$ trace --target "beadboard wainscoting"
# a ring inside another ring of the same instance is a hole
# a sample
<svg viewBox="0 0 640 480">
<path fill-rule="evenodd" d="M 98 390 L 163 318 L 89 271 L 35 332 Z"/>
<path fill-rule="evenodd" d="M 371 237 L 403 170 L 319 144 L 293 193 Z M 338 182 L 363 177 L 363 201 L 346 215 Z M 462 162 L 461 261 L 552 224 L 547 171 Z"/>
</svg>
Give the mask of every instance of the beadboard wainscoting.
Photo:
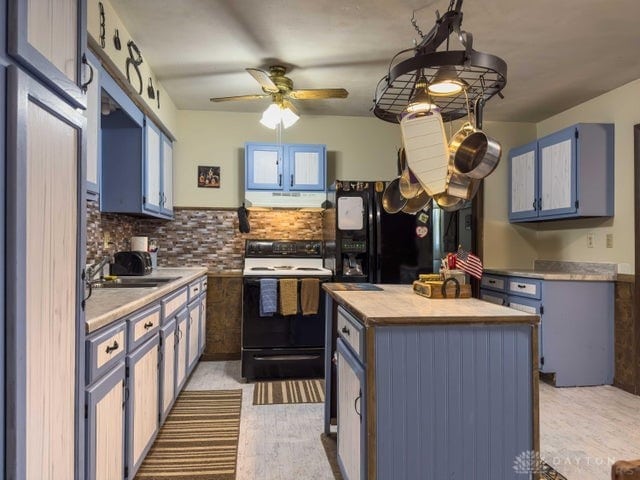
<svg viewBox="0 0 640 480">
<path fill-rule="evenodd" d="M 322 239 L 322 211 L 308 211 L 291 209 L 257 210 L 250 211 L 249 218 L 251 229 L 250 233 L 240 234 L 236 209 L 194 208 L 174 208 L 174 220 L 150 219 L 119 214 L 100 213 L 98 202 L 90 200 L 87 204 L 87 261 L 91 262 L 106 254 L 129 249 L 129 240 L 132 235 L 146 235 L 151 240 L 155 240 L 159 247 L 158 264 L 163 267 L 204 266 L 212 270 L 234 270 L 242 268 L 245 239 Z M 112 244 L 105 249 L 105 232 Z"/>
</svg>

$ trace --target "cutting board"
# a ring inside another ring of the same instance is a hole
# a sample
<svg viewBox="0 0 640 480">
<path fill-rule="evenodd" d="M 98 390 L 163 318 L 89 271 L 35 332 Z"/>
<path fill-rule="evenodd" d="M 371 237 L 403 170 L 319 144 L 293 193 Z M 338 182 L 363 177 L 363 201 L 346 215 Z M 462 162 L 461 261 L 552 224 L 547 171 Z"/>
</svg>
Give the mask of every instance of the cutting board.
<svg viewBox="0 0 640 480">
<path fill-rule="evenodd" d="M 434 299 L 456 298 L 456 286 L 454 282 L 450 282 L 447 284 L 445 292 L 446 296 L 443 294 L 442 289 L 443 281 L 422 281 L 418 280 L 413 282 L 413 291 L 419 295 Z M 460 291 L 459 298 L 471 298 L 471 284 L 463 284 L 459 285 Z"/>
</svg>

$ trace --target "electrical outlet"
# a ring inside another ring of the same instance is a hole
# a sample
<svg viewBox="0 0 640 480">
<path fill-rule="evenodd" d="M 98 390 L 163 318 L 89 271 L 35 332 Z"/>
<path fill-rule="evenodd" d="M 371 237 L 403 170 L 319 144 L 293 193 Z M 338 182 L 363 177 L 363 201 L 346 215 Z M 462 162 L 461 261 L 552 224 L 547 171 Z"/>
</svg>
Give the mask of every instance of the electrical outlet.
<svg viewBox="0 0 640 480">
<path fill-rule="evenodd" d="M 589 233 L 587 233 L 587 248 L 594 248 L 595 240 L 595 234 L 591 232 Z"/>
<path fill-rule="evenodd" d="M 613 248 L 613 234 L 611 233 L 607 234 L 606 235 L 606 248 Z"/>
<path fill-rule="evenodd" d="M 104 249 L 108 249 L 111 241 L 110 234 L 109 232 L 105 231 L 103 234 L 103 247 Z"/>
</svg>

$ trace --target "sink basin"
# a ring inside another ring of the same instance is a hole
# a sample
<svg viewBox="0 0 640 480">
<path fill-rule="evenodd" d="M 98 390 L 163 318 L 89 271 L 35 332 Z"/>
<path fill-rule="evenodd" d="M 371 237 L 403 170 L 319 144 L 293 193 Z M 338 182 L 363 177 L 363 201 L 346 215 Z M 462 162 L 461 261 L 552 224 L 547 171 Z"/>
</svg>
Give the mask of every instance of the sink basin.
<svg viewBox="0 0 640 480">
<path fill-rule="evenodd" d="M 180 277 L 157 277 L 153 278 L 135 277 L 121 277 L 114 280 L 103 280 L 91 283 L 93 288 L 152 288 L 178 279 Z"/>
</svg>

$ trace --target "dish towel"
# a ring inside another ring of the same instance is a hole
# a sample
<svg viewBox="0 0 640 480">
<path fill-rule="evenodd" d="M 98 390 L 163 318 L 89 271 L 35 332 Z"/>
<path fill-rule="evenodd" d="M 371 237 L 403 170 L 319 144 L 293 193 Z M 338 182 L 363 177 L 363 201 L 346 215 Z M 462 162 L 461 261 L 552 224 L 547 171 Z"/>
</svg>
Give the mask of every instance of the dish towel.
<svg viewBox="0 0 640 480">
<path fill-rule="evenodd" d="M 280 313 L 283 315 L 295 315 L 298 311 L 297 279 L 279 279 L 280 299 Z"/>
<path fill-rule="evenodd" d="M 319 291 L 320 283 L 318 278 L 305 278 L 301 280 L 301 307 L 303 315 L 310 315 L 318 313 L 319 301 Z"/>
<path fill-rule="evenodd" d="M 272 316 L 277 310 L 277 280 L 272 278 L 262 278 L 260 281 L 260 291 L 259 312 L 260 316 Z"/>
</svg>

